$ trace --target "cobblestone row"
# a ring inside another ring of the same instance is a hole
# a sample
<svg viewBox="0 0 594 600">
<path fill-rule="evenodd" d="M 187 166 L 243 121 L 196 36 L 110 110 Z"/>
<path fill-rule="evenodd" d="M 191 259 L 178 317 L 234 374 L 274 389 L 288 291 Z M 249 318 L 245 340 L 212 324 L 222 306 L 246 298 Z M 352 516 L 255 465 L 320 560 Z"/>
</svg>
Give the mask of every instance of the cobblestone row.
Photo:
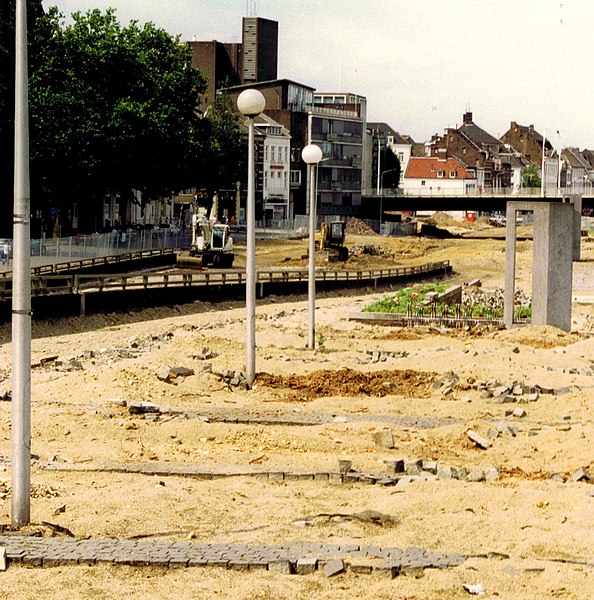
<svg viewBox="0 0 594 600">
<path fill-rule="evenodd" d="M 455 418 L 411 416 L 370 415 L 303 413 L 294 413 L 274 414 L 247 410 L 238 415 L 236 409 L 202 410 L 198 411 L 172 407 L 162 407 L 155 404 L 144 402 L 131 402 L 127 405 L 131 414 L 143 417 L 147 420 L 158 420 L 172 416 L 182 418 L 201 420 L 208 423 L 303 426 L 313 426 L 322 424 L 356 422 L 376 422 L 420 429 L 430 429 L 463 422 L 463 420 Z M 89 405 L 86 409 L 100 413 L 109 413 L 104 406 L 100 408 L 96 405 Z"/>
<path fill-rule="evenodd" d="M 344 472 L 335 472 L 299 469 L 288 467 L 269 468 L 256 465 L 204 465 L 188 463 L 158 463 L 153 461 L 140 463 L 72 463 L 58 462 L 38 463 L 39 467 L 46 470 L 82 472 L 102 472 L 140 474 L 156 476 L 178 476 L 209 480 L 230 477 L 249 476 L 274 482 L 293 481 L 317 481 L 332 484 L 367 484 L 385 486 L 402 486 L 421 480 L 428 481 L 440 479 L 455 479 L 473 482 L 494 481 L 500 476 L 496 468 L 469 470 L 463 467 L 451 467 L 441 466 L 435 461 L 386 461 L 386 474 L 350 469 Z"/>
<path fill-rule="evenodd" d="M 385 577 L 393 577 L 401 573 L 429 568 L 446 568 L 461 565 L 468 556 L 457 553 L 446 554 L 415 547 L 404 549 L 352 544 L 339 545 L 305 542 L 295 542 L 279 545 L 264 546 L 237 544 L 210 544 L 191 542 L 161 542 L 141 540 L 84 540 L 69 538 L 46 538 L 17 535 L 0 535 L 0 547 L 6 551 L 7 562 L 42 567 L 82 564 L 90 565 L 104 563 L 144 566 L 151 565 L 171 568 L 216 566 L 241 571 L 260 569 L 306 575 L 324 567 L 332 561 L 343 561 L 345 569 L 361 573 L 372 573 Z"/>
</svg>

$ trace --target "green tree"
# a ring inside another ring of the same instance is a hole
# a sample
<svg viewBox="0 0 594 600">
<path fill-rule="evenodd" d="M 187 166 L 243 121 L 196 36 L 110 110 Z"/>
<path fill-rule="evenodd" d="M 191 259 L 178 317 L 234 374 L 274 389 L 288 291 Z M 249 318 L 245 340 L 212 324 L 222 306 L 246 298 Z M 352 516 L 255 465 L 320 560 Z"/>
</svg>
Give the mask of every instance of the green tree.
<svg viewBox="0 0 594 600">
<path fill-rule="evenodd" d="M 12 237 L 14 149 L 14 93 L 15 7 L 15 0 L 0 0 L 0 151 L 2 158 L 0 162 L 0 223 L 0 237 Z M 43 14 L 41 0 L 28 0 L 27 7 L 28 28 L 30 32 L 34 27 L 35 20 Z"/>
<path fill-rule="evenodd" d="M 72 25 L 64 26 L 64 17 L 54 6 L 37 22 L 32 41 L 30 80 L 31 152 L 32 197 L 40 208 L 58 207 L 65 209 L 75 202 L 79 202 L 81 217 L 87 213 L 87 227 L 96 226 L 104 196 L 112 194 L 129 199 L 133 190 L 141 190 L 144 201 L 189 187 L 208 147 L 208 126 L 197 111 L 199 95 L 206 89 L 204 79 L 198 71 L 189 69 L 190 49 L 176 38 L 151 23 L 140 26 L 135 21 L 123 28 L 117 21 L 113 10 L 74 13 Z"/>
<path fill-rule="evenodd" d="M 222 189 L 234 189 L 237 181 L 244 179 L 242 164 L 247 154 L 247 145 L 245 137 L 242 132 L 241 122 L 242 118 L 231 98 L 226 95 L 217 95 L 214 102 L 206 112 L 205 116 L 209 127 L 208 152 L 206 158 L 206 166 L 198 172 L 196 187 L 205 190 L 210 198 L 216 192 Z"/>
<path fill-rule="evenodd" d="M 525 166 L 521 169 L 521 173 L 522 187 L 531 188 L 541 188 L 541 179 L 539 175 L 539 171 L 535 164 L 530 164 Z"/>
<path fill-rule="evenodd" d="M 384 189 L 394 189 L 399 186 L 401 170 L 400 160 L 398 158 L 390 147 L 384 147 L 381 152 L 381 158 L 382 176 L 381 187 Z"/>
</svg>

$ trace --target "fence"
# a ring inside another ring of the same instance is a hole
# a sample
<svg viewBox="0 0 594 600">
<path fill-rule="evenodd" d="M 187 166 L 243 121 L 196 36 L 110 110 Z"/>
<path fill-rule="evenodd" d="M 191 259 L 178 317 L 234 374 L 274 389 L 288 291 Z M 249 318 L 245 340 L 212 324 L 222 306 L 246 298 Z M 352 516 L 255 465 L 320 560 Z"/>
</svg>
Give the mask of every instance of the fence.
<svg viewBox="0 0 594 600">
<path fill-rule="evenodd" d="M 39 239 L 31 240 L 31 257 L 43 257 L 50 260 L 55 259 L 76 260 L 106 256 L 110 256 L 138 251 L 163 249 L 168 248 L 188 248 L 191 240 L 191 230 L 183 230 L 164 228 L 150 229 L 119 231 L 101 234 L 79 235 L 60 238 Z"/>
</svg>

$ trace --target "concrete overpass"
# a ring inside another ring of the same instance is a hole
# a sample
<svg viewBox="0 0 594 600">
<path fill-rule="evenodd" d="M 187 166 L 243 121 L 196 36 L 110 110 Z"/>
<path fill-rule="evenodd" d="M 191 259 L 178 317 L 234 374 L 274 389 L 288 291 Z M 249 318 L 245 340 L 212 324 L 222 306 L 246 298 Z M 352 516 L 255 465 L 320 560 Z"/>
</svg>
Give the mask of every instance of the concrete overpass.
<svg viewBox="0 0 594 600">
<path fill-rule="evenodd" d="M 370 191 L 362 196 L 362 217 L 378 219 L 379 214 L 388 211 L 462 211 L 489 212 L 505 212 L 508 202 L 513 201 L 548 202 L 555 201 L 559 202 L 571 200 L 580 194 L 563 194 L 555 196 L 547 196 L 523 194 L 514 195 L 499 193 L 487 193 L 468 195 L 401 195 L 387 190 L 379 194 Z M 594 209 L 594 194 L 582 195 L 582 207 Z"/>
</svg>

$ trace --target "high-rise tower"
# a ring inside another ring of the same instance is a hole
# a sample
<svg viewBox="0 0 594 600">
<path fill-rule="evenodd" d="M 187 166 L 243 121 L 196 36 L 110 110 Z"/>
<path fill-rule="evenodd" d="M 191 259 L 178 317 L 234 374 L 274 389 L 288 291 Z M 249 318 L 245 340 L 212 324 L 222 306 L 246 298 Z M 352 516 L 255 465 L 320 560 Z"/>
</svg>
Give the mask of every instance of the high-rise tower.
<svg viewBox="0 0 594 600">
<path fill-rule="evenodd" d="M 257 17 L 244 17 L 242 23 L 243 69 L 242 83 L 248 83 L 273 80 L 277 79 L 278 43 L 278 22 Z"/>
</svg>

